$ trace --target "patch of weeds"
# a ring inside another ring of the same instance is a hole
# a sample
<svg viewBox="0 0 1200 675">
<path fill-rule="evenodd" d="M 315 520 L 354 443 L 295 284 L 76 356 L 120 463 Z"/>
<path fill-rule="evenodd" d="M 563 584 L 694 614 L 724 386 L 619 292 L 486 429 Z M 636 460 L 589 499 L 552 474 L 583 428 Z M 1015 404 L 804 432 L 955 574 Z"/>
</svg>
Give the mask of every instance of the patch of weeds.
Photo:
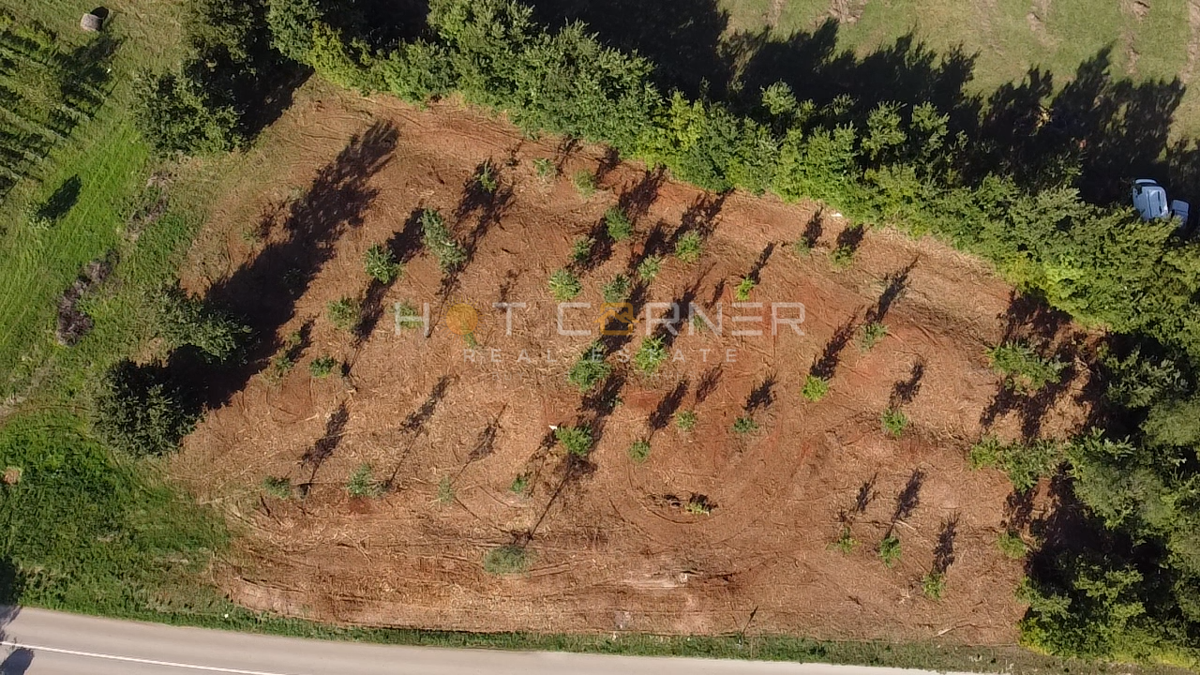
<svg viewBox="0 0 1200 675">
<path fill-rule="evenodd" d="M 406 300 L 397 303 L 393 306 L 393 310 L 395 321 L 395 325 L 400 328 L 408 330 L 421 328 L 423 325 L 420 320 L 422 316 L 418 309 L 411 301 Z"/>
<path fill-rule="evenodd" d="M 309 368 L 311 376 L 315 378 L 324 378 L 331 374 L 338 365 L 338 361 L 330 356 L 326 355 L 315 359 L 310 362 Z"/>
<path fill-rule="evenodd" d="M 622 241 L 631 237 L 633 231 L 631 222 L 628 216 L 623 210 L 618 207 L 612 207 L 606 211 L 604 218 L 608 235 L 615 241 Z"/>
<path fill-rule="evenodd" d="M 361 305 L 358 300 L 348 297 L 344 297 L 338 300 L 330 301 L 327 305 L 327 313 L 332 324 L 340 330 L 351 330 L 360 320 Z"/>
<path fill-rule="evenodd" d="M 922 591 L 925 597 L 936 601 L 941 599 L 945 589 L 945 578 L 944 574 L 937 572 L 929 572 L 922 578 Z"/>
<path fill-rule="evenodd" d="M 443 272 L 448 272 L 454 270 L 466 261 L 466 251 L 453 237 L 445 222 L 443 216 L 435 209 L 424 209 L 420 216 L 423 234 L 422 239 L 425 246 L 436 257 Z"/>
<path fill-rule="evenodd" d="M 532 556 L 526 548 L 511 544 L 494 548 L 485 553 L 482 564 L 485 571 L 494 575 L 520 574 L 526 571 L 531 561 Z"/>
<path fill-rule="evenodd" d="M 590 452 L 593 442 L 591 429 L 585 426 L 561 426 L 555 430 L 555 439 L 571 454 L 585 459 Z"/>
<path fill-rule="evenodd" d="M 549 158 L 535 158 L 533 162 L 537 176 L 542 179 L 549 179 L 557 176 L 558 170 L 555 164 Z"/>
<path fill-rule="evenodd" d="M 801 258 L 806 257 L 810 257 L 812 252 L 812 246 L 807 238 L 802 237 L 796 241 L 791 245 L 791 249 L 794 255 Z"/>
<path fill-rule="evenodd" d="M 397 261 L 392 251 L 381 245 L 377 244 L 368 249 L 364 255 L 364 267 L 368 276 L 383 284 L 390 284 L 402 273 L 402 267 Z"/>
<path fill-rule="evenodd" d="M 462 334 L 464 342 L 468 348 L 475 349 L 479 347 L 479 344 L 475 336 L 473 331 L 468 331 Z"/>
<path fill-rule="evenodd" d="M 888 335 L 888 329 L 886 325 L 879 321 L 873 321 L 861 327 L 859 345 L 861 350 L 865 352 L 870 350 L 880 341 Z"/>
<path fill-rule="evenodd" d="M 658 275 L 661 270 L 663 260 L 661 256 L 653 255 L 644 258 L 637 266 L 637 273 L 640 279 L 647 282 L 651 281 Z"/>
<path fill-rule="evenodd" d="M 285 500 L 292 499 L 295 495 L 295 490 L 289 478 L 285 477 L 280 477 L 268 476 L 263 479 L 262 486 L 263 490 L 272 497 Z"/>
<path fill-rule="evenodd" d="M 1012 531 L 1007 531 L 1000 534 L 997 540 L 997 545 L 1003 555 L 1011 559 L 1017 560 L 1024 559 L 1028 553 L 1028 546 L 1018 532 Z"/>
<path fill-rule="evenodd" d="M 896 438 L 900 437 L 909 424 L 909 420 L 901 409 L 888 407 L 881 415 L 881 424 L 884 431 Z"/>
<path fill-rule="evenodd" d="M 453 503 L 455 499 L 455 493 L 451 478 L 448 474 L 440 479 L 437 490 L 436 502 L 442 505 L 447 505 Z"/>
<path fill-rule="evenodd" d="M 849 526 L 843 526 L 838 538 L 829 546 L 837 550 L 846 555 L 850 554 L 857 545 L 858 542 L 852 537 L 851 531 Z"/>
<path fill-rule="evenodd" d="M 695 515 L 710 515 L 712 511 L 713 506 L 705 496 L 701 495 L 692 495 L 684 505 L 684 510 L 688 513 Z"/>
<path fill-rule="evenodd" d="M 676 426 L 680 431 L 689 432 L 695 428 L 697 421 L 697 413 L 693 410 L 684 410 L 676 413 L 674 417 Z"/>
<path fill-rule="evenodd" d="M 490 159 L 481 164 L 476 174 L 475 179 L 481 190 L 488 195 L 494 195 L 499 186 L 497 173 Z"/>
<path fill-rule="evenodd" d="M 732 428 L 734 432 L 740 435 L 746 435 L 755 432 L 760 428 L 758 424 L 751 416 L 741 416 L 735 419 Z"/>
<path fill-rule="evenodd" d="M 886 567 L 891 568 L 900 560 L 902 552 L 900 539 L 894 534 L 890 534 L 879 543 L 878 553 L 880 558 Z"/>
<path fill-rule="evenodd" d="M 579 194 L 585 199 L 587 199 L 594 195 L 597 189 L 597 182 L 595 174 L 586 170 L 581 170 L 576 172 L 572 176 L 572 182 Z"/>
<path fill-rule="evenodd" d="M 735 297 L 738 302 L 743 302 L 749 299 L 751 293 L 757 285 L 757 282 L 752 278 L 747 276 L 742 278 L 735 290 Z"/>
<path fill-rule="evenodd" d="M 991 367 L 1005 378 L 1004 384 L 1008 389 L 1029 393 L 1036 392 L 1052 382 L 1057 381 L 1067 364 L 1054 358 L 1040 356 L 1029 344 L 1023 342 L 1009 341 L 988 349 L 986 353 Z"/>
<path fill-rule="evenodd" d="M 645 374 L 653 374 L 667 357 L 667 351 L 664 340 L 661 336 L 652 336 L 644 339 L 633 358 L 633 363 L 636 369 Z"/>
<path fill-rule="evenodd" d="M 1057 443 L 1051 440 L 1040 439 L 1028 444 L 1017 442 L 1005 444 L 992 435 L 982 439 L 972 447 L 968 454 L 968 462 L 973 469 L 989 467 L 1000 469 L 1007 474 L 1014 488 L 1020 492 L 1026 492 L 1034 488 L 1042 477 L 1050 474 L 1063 460 L 1063 448 Z"/>
<path fill-rule="evenodd" d="M 853 264 L 855 252 L 853 248 L 847 245 L 842 245 L 837 247 L 831 252 L 830 257 L 831 264 L 834 269 L 839 271 L 843 271 L 847 269 Z"/>
<path fill-rule="evenodd" d="M 610 281 L 602 286 L 602 292 L 605 302 L 610 303 L 620 303 L 625 301 L 628 297 L 630 290 L 630 281 L 628 277 L 623 274 L 618 274 Z"/>
<path fill-rule="evenodd" d="M 582 291 L 582 284 L 576 275 L 564 268 L 555 271 L 551 276 L 549 280 L 549 285 L 552 295 L 557 301 L 562 302 L 573 299 L 579 295 Z"/>
<path fill-rule="evenodd" d="M 636 463 L 643 463 L 648 459 L 651 449 L 649 441 L 644 439 L 640 439 L 631 444 L 627 452 L 631 460 Z"/>
<path fill-rule="evenodd" d="M 525 474 L 518 474 L 513 480 L 509 487 L 509 491 L 514 494 L 521 495 L 525 495 L 529 487 L 529 477 Z"/>
<path fill-rule="evenodd" d="M 612 366 L 604 358 L 603 347 L 598 343 L 593 343 L 585 351 L 571 368 L 567 376 L 568 382 L 575 386 L 581 393 L 589 391 L 611 374 Z"/>
<path fill-rule="evenodd" d="M 345 488 L 348 494 L 353 497 L 374 498 L 382 496 L 384 492 L 384 484 L 374 477 L 371 467 L 367 464 L 361 464 L 356 469 L 347 482 Z"/>
<path fill-rule="evenodd" d="M 699 233 L 694 231 L 683 234 L 676 243 L 674 254 L 676 258 L 685 263 L 689 264 L 697 262 L 700 258 L 702 254 L 703 240 Z"/>
<path fill-rule="evenodd" d="M 827 394 L 829 390 L 829 380 L 813 374 L 808 374 L 806 378 L 804 385 L 801 392 L 802 396 L 809 401 L 813 402 L 817 402 L 823 399 Z"/>
<path fill-rule="evenodd" d="M 294 367 L 296 362 L 285 350 L 273 357 L 264 375 L 271 383 L 279 383 Z"/>
<path fill-rule="evenodd" d="M 586 237 L 575 240 L 572 249 L 571 258 L 574 263 L 580 265 L 584 264 L 590 259 L 592 251 L 596 243 L 595 239 L 591 237 Z"/>
</svg>

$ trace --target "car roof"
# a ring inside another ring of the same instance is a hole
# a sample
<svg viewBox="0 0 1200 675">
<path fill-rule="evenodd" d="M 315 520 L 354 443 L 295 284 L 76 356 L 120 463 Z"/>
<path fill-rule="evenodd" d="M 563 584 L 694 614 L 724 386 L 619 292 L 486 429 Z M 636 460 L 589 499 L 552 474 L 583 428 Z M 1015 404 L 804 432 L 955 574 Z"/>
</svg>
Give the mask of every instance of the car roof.
<svg viewBox="0 0 1200 675">
<path fill-rule="evenodd" d="M 1139 181 L 1135 184 L 1142 189 L 1134 189 L 1133 200 L 1134 206 L 1142 217 L 1146 219 L 1152 219 L 1164 217 L 1168 214 L 1168 202 L 1165 190 L 1152 181 Z"/>
</svg>

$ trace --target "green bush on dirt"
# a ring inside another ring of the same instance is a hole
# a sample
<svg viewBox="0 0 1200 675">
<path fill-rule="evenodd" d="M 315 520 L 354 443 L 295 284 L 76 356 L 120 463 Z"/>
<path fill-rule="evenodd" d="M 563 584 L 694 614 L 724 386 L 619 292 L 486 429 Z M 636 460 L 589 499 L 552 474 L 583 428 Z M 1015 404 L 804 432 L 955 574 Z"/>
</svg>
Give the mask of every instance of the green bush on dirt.
<svg viewBox="0 0 1200 675">
<path fill-rule="evenodd" d="M 889 533 L 880 543 L 878 549 L 878 555 L 886 567 L 891 568 L 900 560 L 902 552 L 900 539 L 893 533 Z"/>
<path fill-rule="evenodd" d="M 178 388 L 167 377 L 164 369 L 154 364 L 143 366 L 128 360 L 122 360 L 109 369 L 103 378 L 95 399 L 92 417 L 94 431 L 109 447 L 135 457 L 164 455 L 176 449 L 180 440 L 192 430 L 199 418 Z"/>
<path fill-rule="evenodd" d="M 613 240 L 618 242 L 631 238 L 633 231 L 632 224 L 626 212 L 618 207 L 612 207 L 606 211 L 604 218 L 608 235 Z"/>
<path fill-rule="evenodd" d="M 382 245 L 374 245 L 364 253 L 364 265 L 367 275 L 382 284 L 389 284 L 396 280 L 402 272 L 403 268 L 396 260 L 394 253 Z"/>
<path fill-rule="evenodd" d="M 584 352 L 568 372 L 567 380 L 582 393 L 587 393 L 611 374 L 612 366 L 604 358 L 603 347 L 598 343 L 593 343 Z"/>
<path fill-rule="evenodd" d="M 677 241 L 674 252 L 675 257 L 682 262 L 690 264 L 698 261 L 702 254 L 703 244 L 703 240 L 701 236 L 698 232 L 691 231 L 684 234 Z"/>
<path fill-rule="evenodd" d="M 632 359 L 635 367 L 639 372 L 649 375 L 654 374 L 668 355 L 664 339 L 660 336 L 649 336 L 644 339 Z"/>
<path fill-rule="evenodd" d="M 483 567 L 486 572 L 495 575 L 517 574 L 526 572 L 532 560 L 532 554 L 525 547 L 514 545 L 507 545 L 494 548 L 485 553 L 483 560 Z"/>
<path fill-rule="evenodd" d="M 571 300 L 578 296 L 583 290 L 582 284 L 576 275 L 569 270 L 564 268 L 560 268 L 553 273 L 548 281 L 552 295 L 556 301 L 563 302 Z"/>
<path fill-rule="evenodd" d="M 636 463 L 643 463 L 649 458 L 651 446 L 648 440 L 644 439 L 640 439 L 632 443 L 627 453 L 631 460 Z"/>
<path fill-rule="evenodd" d="M 555 431 L 555 438 L 566 450 L 569 454 L 581 458 L 586 458 L 590 452 L 593 442 L 591 429 L 584 426 L 560 426 Z"/>
<path fill-rule="evenodd" d="M 454 238 L 440 213 L 433 209 L 424 209 L 419 217 L 423 232 L 422 239 L 424 245 L 436 258 L 443 272 L 449 272 L 453 271 L 466 262 L 467 255 L 465 249 Z"/>
<path fill-rule="evenodd" d="M 375 478 L 371 467 L 367 464 L 360 464 L 355 470 L 347 481 L 345 488 L 350 497 L 367 498 L 374 498 L 382 496 L 386 490 L 383 483 Z"/>
<path fill-rule="evenodd" d="M 1014 390 L 1032 393 L 1040 390 L 1048 384 L 1057 380 L 1067 365 L 1058 359 L 1040 356 L 1028 343 L 1010 341 L 987 349 L 987 356 L 993 369 L 1005 378 L 1005 386 Z"/>
<path fill-rule="evenodd" d="M 352 329 L 359 323 L 361 312 L 361 304 L 355 299 L 348 297 L 343 297 L 327 304 L 327 313 L 331 323 L 338 329 L 347 331 Z"/>
<path fill-rule="evenodd" d="M 806 378 L 801 393 L 804 398 L 811 402 L 817 402 L 823 399 L 827 395 L 829 388 L 829 382 L 824 378 L 810 373 Z"/>
</svg>

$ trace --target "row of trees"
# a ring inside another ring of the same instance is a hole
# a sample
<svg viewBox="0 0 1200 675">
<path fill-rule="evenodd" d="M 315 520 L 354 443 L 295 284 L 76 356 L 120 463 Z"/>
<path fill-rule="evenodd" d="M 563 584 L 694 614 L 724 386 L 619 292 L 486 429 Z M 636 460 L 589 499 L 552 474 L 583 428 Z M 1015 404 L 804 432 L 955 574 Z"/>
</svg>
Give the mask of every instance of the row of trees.
<svg viewBox="0 0 1200 675">
<path fill-rule="evenodd" d="M 56 143 L 68 137 L 78 123 L 89 118 L 105 97 L 108 59 L 115 45 L 102 35 L 88 44 L 73 50 L 60 49 L 52 32 L 37 22 L 21 21 L 0 11 L 0 117 L 4 122 L 4 129 L 0 131 L 0 195 L 4 194 L 23 177 L 27 175 Z"/>
<path fill-rule="evenodd" d="M 625 155 L 668 167 L 677 177 L 711 190 L 771 191 L 786 199 L 819 198 L 863 224 L 893 224 L 917 235 L 932 234 L 991 260 L 1013 284 L 1086 323 L 1108 327 L 1114 338 L 1098 374 L 1109 392 L 1099 406 L 1108 412 L 1096 431 L 1070 444 L 1068 463 L 1075 497 L 1087 508 L 1071 536 L 1051 538 L 1033 562 L 1025 593 L 1032 606 L 1023 626 L 1027 642 L 1063 654 L 1152 657 L 1175 653 L 1200 654 L 1200 391 L 1196 377 L 1200 356 L 1200 249 L 1181 240 L 1172 222 L 1142 223 L 1129 208 L 1097 206 L 1082 199 L 1070 179 L 1080 174 L 1081 153 L 1070 143 L 1032 173 L 1002 162 L 963 162 L 981 142 L 966 124 L 952 128 L 949 112 L 929 103 L 863 105 L 843 96 L 819 105 L 806 99 L 801 76 L 765 87 L 756 101 L 732 106 L 663 92 L 651 82 L 652 63 L 604 46 L 578 24 L 553 33 L 535 24 L 530 9 L 512 0 L 433 0 L 427 17 L 412 14 L 370 31 L 318 0 L 269 0 L 219 12 L 206 31 L 194 30 L 192 60 L 178 73 L 162 75 L 143 115 L 151 132 L 183 126 L 158 147 L 188 151 L 235 146 L 205 128 L 238 128 L 253 110 L 232 92 L 272 76 L 270 65 L 286 56 L 347 87 L 393 94 L 416 103 L 456 93 L 473 103 L 499 109 L 530 133 L 553 132 L 609 144 Z M 198 0 L 194 5 L 210 15 L 229 0 Z M 1104 93 L 1102 72 L 1094 77 L 1096 98 Z"/>
</svg>

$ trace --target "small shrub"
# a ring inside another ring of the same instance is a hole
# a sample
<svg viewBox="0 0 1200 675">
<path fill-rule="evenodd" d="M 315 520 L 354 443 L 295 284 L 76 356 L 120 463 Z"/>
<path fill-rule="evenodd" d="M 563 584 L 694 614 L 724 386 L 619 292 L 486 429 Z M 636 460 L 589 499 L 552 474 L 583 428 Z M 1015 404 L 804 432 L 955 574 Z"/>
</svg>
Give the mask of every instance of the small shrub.
<svg viewBox="0 0 1200 675">
<path fill-rule="evenodd" d="M 812 247 L 808 239 L 802 237 L 802 238 L 794 242 L 791 247 L 792 252 L 796 257 L 801 258 L 810 257 L 812 252 Z"/>
<path fill-rule="evenodd" d="M 817 402 L 823 399 L 827 395 L 829 388 L 829 381 L 824 378 L 810 373 L 806 378 L 804 385 L 801 392 L 803 397 L 812 402 Z"/>
<path fill-rule="evenodd" d="M 842 271 L 848 269 L 853 263 L 855 251 L 851 246 L 843 245 L 834 249 L 830 255 L 831 264 L 835 270 Z"/>
<path fill-rule="evenodd" d="M 891 568 L 901 559 L 901 543 L 898 537 L 894 534 L 890 534 L 880 542 L 878 552 L 879 556 L 886 567 Z"/>
<path fill-rule="evenodd" d="M 712 511 L 713 506 L 704 495 L 692 495 L 684 505 L 684 510 L 688 513 L 695 515 L 710 515 Z"/>
<path fill-rule="evenodd" d="M 411 301 L 406 300 L 395 304 L 393 309 L 395 317 L 402 319 L 394 323 L 402 329 L 417 329 L 423 326 L 420 321 L 416 321 L 402 320 L 420 318 L 421 314 L 417 308 Z"/>
<path fill-rule="evenodd" d="M 596 176 L 591 172 L 585 170 L 581 170 L 574 173 L 572 177 L 572 181 L 579 194 L 585 199 L 589 198 L 596 192 L 597 186 Z"/>
<path fill-rule="evenodd" d="M 695 428 L 697 421 L 697 413 L 692 410 L 678 411 L 674 417 L 677 428 L 682 431 L 689 432 Z"/>
<path fill-rule="evenodd" d="M 622 241 L 632 237 L 632 224 L 626 213 L 618 207 L 611 207 L 604 215 L 608 236 L 615 241 Z"/>
<path fill-rule="evenodd" d="M 884 323 L 878 321 L 874 321 L 862 326 L 859 345 L 862 351 L 869 351 L 880 341 L 889 334 L 887 327 Z"/>
<path fill-rule="evenodd" d="M 551 276 L 549 280 L 549 284 L 552 295 L 557 301 L 562 302 L 568 301 L 578 296 L 582 291 L 582 284 L 576 275 L 564 268 L 555 271 Z"/>
<path fill-rule="evenodd" d="M 326 377 L 332 373 L 338 365 L 338 361 L 330 356 L 326 355 L 315 359 L 311 361 L 309 366 L 310 374 L 315 378 L 322 378 Z"/>
<path fill-rule="evenodd" d="M 736 288 L 735 293 L 736 300 L 741 301 L 745 301 L 749 299 L 751 293 L 757 285 L 757 283 L 752 277 L 743 277 Z"/>
<path fill-rule="evenodd" d="M 403 268 L 397 262 L 392 251 L 380 245 L 374 245 L 364 254 L 364 266 L 368 276 L 383 284 L 391 284 L 400 274 Z"/>
<path fill-rule="evenodd" d="M 476 174 L 475 179 L 480 188 L 485 194 L 492 195 L 497 191 L 499 184 L 496 170 L 490 159 L 481 164 Z"/>
<path fill-rule="evenodd" d="M 279 383 L 294 368 L 296 361 L 286 352 L 275 355 L 271 360 L 267 370 L 264 375 L 271 383 Z"/>
<path fill-rule="evenodd" d="M 509 491 L 515 494 L 523 495 L 527 492 L 529 479 L 527 475 L 521 474 L 515 477 L 509 487 Z"/>
<path fill-rule="evenodd" d="M 881 422 L 883 430 L 894 437 L 899 438 L 907 427 L 909 423 L 907 416 L 898 408 L 892 408 L 888 407 L 881 415 Z"/>
<path fill-rule="evenodd" d="M 945 579 L 944 574 L 937 572 L 929 572 L 922 578 L 922 591 L 925 597 L 935 601 L 941 599 L 945 588 Z"/>
<path fill-rule="evenodd" d="M 603 348 L 597 343 L 592 343 L 571 368 L 567 377 L 568 381 L 583 393 L 589 391 L 611 374 L 612 366 L 604 358 Z"/>
<path fill-rule="evenodd" d="M 555 164 L 549 158 L 535 158 L 533 162 L 538 178 L 547 179 L 557 176 L 558 170 Z"/>
<path fill-rule="evenodd" d="M 449 475 L 443 477 L 439 480 L 436 502 L 442 505 L 447 505 L 453 503 L 455 499 L 455 493 L 451 478 Z"/>
<path fill-rule="evenodd" d="M 1028 552 L 1028 546 L 1018 533 L 1013 531 L 1007 531 L 1000 534 L 997 540 L 997 545 L 1000 550 L 1006 557 L 1016 560 L 1024 559 Z"/>
<path fill-rule="evenodd" d="M 683 234 L 676 243 L 674 254 L 676 258 L 685 263 L 691 264 L 696 262 L 700 259 L 702 252 L 703 239 L 699 233 L 694 231 Z"/>
<path fill-rule="evenodd" d="M 591 429 L 587 427 L 570 427 L 562 426 L 555 430 L 555 439 L 572 455 L 582 458 L 586 458 L 592 447 L 593 441 Z"/>
<path fill-rule="evenodd" d="M 659 336 L 652 336 L 644 339 L 633 358 L 633 363 L 636 369 L 645 374 L 653 374 L 667 357 L 667 351 L 663 337 Z"/>
<path fill-rule="evenodd" d="M 1005 377 L 1005 386 L 1010 389 L 1030 393 L 1038 391 L 1053 381 L 1057 381 L 1067 364 L 1059 360 L 1041 356 L 1027 343 L 1009 341 L 988 349 L 987 354 L 991 367 L 997 372 Z"/>
<path fill-rule="evenodd" d="M 602 286 L 602 292 L 605 302 L 610 303 L 620 303 L 625 301 L 628 297 L 630 289 L 630 281 L 628 277 L 623 274 L 618 274 L 609 282 Z"/>
<path fill-rule="evenodd" d="M 436 258 L 443 272 L 448 272 L 457 268 L 466 261 L 466 251 L 453 237 L 446 225 L 444 219 L 438 211 L 433 209 L 426 209 L 421 212 L 420 220 L 423 232 L 423 243 Z"/>
<path fill-rule="evenodd" d="M 749 416 L 741 416 L 736 418 L 733 424 L 733 431 L 740 435 L 745 435 L 757 431 L 759 427 L 758 423 Z"/>
<path fill-rule="evenodd" d="M 586 264 L 591 257 L 591 254 L 596 242 L 594 238 L 588 237 L 576 240 L 573 245 L 571 256 L 572 261 L 578 265 Z"/>
<path fill-rule="evenodd" d="M 517 574 L 525 572 L 528 568 L 532 556 L 525 548 L 515 545 L 505 545 L 489 550 L 484 556 L 482 566 L 487 573 L 496 575 Z"/>
<path fill-rule="evenodd" d="M 381 496 L 384 492 L 384 485 L 374 477 L 370 466 L 366 464 L 360 464 L 346 483 L 345 490 L 353 497 L 361 497 L 372 498 Z"/>
<path fill-rule="evenodd" d="M 154 313 L 155 328 L 166 344 L 171 348 L 190 345 L 204 352 L 211 360 L 225 362 L 235 355 L 246 341 L 251 332 L 248 327 L 219 312 L 213 310 L 197 298 L 190 296 L 176 283 L 161 287 L 151 300 Z"/>
<path fill-rule="evenodd" d="M 266 493 L 276 498 L 286 500 L 295 497 L 295 490 L 289 478 L 285 477 L 278 477 L 268 476 L 263 479 L 262 487 Z"/>
<path fill-rule="evenodd" d="M 858 543 L 852 536 L 851 531 L 849 526 L 843 526 L 838 539 L 834 541 L 831 547 L 847 555 L 851 553 Z"/>
<path fill-rule="evenodd" d="M 329 302 L 327 306 L 327 312 L 330 320 L 336 328 L 343 330 L 352 330 L 360 320 L 361 304 L 356 300 L 348 297 L 344 297 L 338 300 Z"/>
<path fill-rule="evenodd" d="M 628 454 L 631 460 L 637 463 L 642 463 L 648 459 L 650 452 L 650 444 L 648 440 L 643 439 L 639 439 L 632 444 L 628 450 Z"/>
<path fill-rule="evenodd" d="M 661 270 L 662 262 L 662 256 L 647 256 L 637 265 L 637 273 L 640 279 L 648 282 L 653 280 Z"/>
<path fill-rule="evenodd" d="M 968 461 L 971 467 L 975 469 L 988 467 L 1000 469 L 1007 474 L 1014 488 L 1019 492 L 1026 492 L 1034 488 L 1042 477 L 1051 473 L 1063 459 L 1063 447 L 1051 440 L 1037 440 L 1029 444 L 1017 442 L 1006 444 L 995 437 L 990 436 L 982 439 L 972 447 L 968 454 Z"/>
</svg>

